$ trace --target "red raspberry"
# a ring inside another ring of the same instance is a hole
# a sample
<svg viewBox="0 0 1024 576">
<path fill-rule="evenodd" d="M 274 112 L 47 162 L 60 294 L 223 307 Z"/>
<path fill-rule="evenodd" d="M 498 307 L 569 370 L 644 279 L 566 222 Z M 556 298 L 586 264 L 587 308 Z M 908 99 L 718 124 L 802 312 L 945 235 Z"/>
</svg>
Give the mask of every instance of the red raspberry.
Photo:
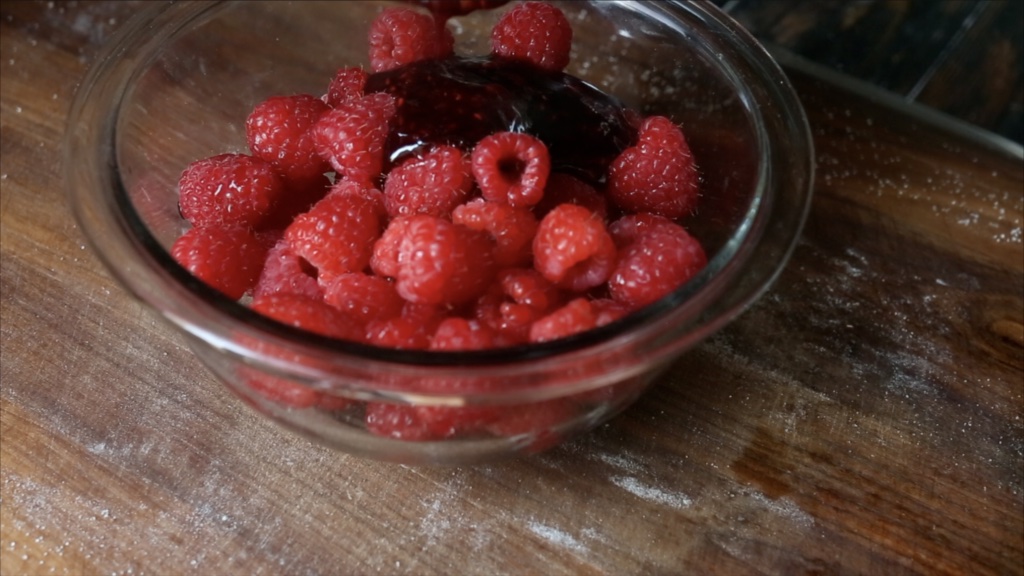
<svg viewBox="0 0 1024 576">
<path fill-rule="evenodd" d="M 643 219 L 628 216 L 621 219 L 628 221 L 613 228 L 628 230 L 628 233 L 619 232 L 618 237 L 625 239 L 632 235 L 619 252 L 619 260 L 608 282 L 609 291 L 613 299 L 633 309 L 649 304 L 667 295 L 698 273 L 706 264 L 706 256 L 699 242 L 686 232 L 684 228 L 668 220 L 649 222 L 639 225 L 626 219 Z"/>
<path fill-rule="evenodd" d="M 194 226 L 201 227 L 209 225 L 259 227 L 266 219 L 285 192 L 284 180 L 270 163 L 248 155 L 227 153 L 192 162 L 183 172 L 179 181 L 179 206 L 182 216 Z"/>
<path fill-rule="evenodd" d="M 302 409 L 314 407 L 324 410 L 333 411 L 343 410 L 352 404 L 352 400 L 343 397 L 330 395 L 312 388 L 303 383 L 265 373 L 243 365 L 239 370 L 239 374 L 252 391 L 277 404 L 292 408 Z"/>
<path fill-rule="evenodd" d="M 591 307 L 593 311 L 595 319 L 595 326 L 598 327 L 611 323 L 625 316 L 630 312 L 630 308 L 621 303 L 611 299 L 605 298 L 601 299 L 596 299 L 591 301 Z"/>
<path fill-rule="evenodd" d="M 450 146 L 438 146 L 420 157 L 408 159 L 391 170 L 385 183 L 384 192 L 385 205 L 388 215 L 393 217 L 416 214 L 427 214 L 440 217 L 448 217 L 454 208 L 466 199 L 473 187 L 473 180 L 469 161 L 458 148 Z"/>
<path fill-rule="evenodd" d="M 618 248 L 623 248 L 641 236 L 660 231 L 675 234 L 679 233 L 681 226 L 667 218 L 649 213 L 638 213 L 624 216 L 613 222 L 608 226 L 608 230 Z"/>
<path fill-rule="evenodd" d="M 584 207 L 598 215 L 603 220 L 607 218 L 608 212 L 607 200 L 604 195 L 600 193 L 591 185 L 573 176 L 562 173 L 551 173 L 548 179 L 543 198 L 533 209 L 535 214 L 542 217 L 559 205 L 566 203 L 574 204 Z"/>
<path fill-rule="evenodd" d="M 317 269 L 318 279 L 322 283 L 329 281 L 329 277 L 350 272 L 361 272 L 368 266 L 374 244 L 380 235 L 382 227 L 379 202 L 373 195 L 377 190 L 365 190 L 350 182 L 341 181 L 330 193 L 307 212 L 297 217 L 285 231 L 284 236 L 294 254 L 304 259 Z"/>
<path fill-rule="evenodd" d="M 298 294 L 313 299 L 322 299 L 323 295 L 316 279 L 316 269 L 292 252 L 287 241 L 282 238 L 267 254 L 260 277 L 253 291 L 253 298 L 256 299 L 273 294 L 282 293 Z"/>
<path fill-rule="evenodd" d="M 560 398 L 541 402 L 505 407 L 499 419 L 485 426 L 487 430 L 496 436 L 508 438 L 529 435 L 534 438 L 526 448 L 526 452 L 539 452 L 557 444 L 563 439 L 557 428 L 570 422 L 578 414 L 578 407 L 565 399 Z"/>
<path fill-rule="evenodd" d="M 431 304 L 459 304 L 473 299 L 483 292 L 493 276 L 493 241 L 488 234 L 470 229 L 439 218 L 425 215 L 396 218 L 389 227 L 397 224 L 404 232 L 398 245 L 396 283 L 399 294 L 408 301 Z"/>
<path fill-rule="evenodd" d="M 392 282 L 382 277 L 358 273 L 349 273 L 336 276 L 323 287 L 325 302 L 341 310 L 364 325 L 375 320 L 381 320 L 401 316 L 404 302 L 398 294 Z"/>
<path fill-rule="evenodd" d="M 415 409 L 416 417 L 429 431 L 430 436 L 437 439 L 442 439 L 477 434 L 500 418 L 502 409 L 492 406 L 417 406 Z"/>
<path fill-rule="evenodd" d="M 495 239 L 494 261 L 499 268 L 514 267 L 529 265 L 532 260 L 532 241 L 540 224 L 528 208 L 516 208 L 506 204 L 488 201 L 482 198 L 478 198 L 457 207 L 452 214 L 452 221 L 472 229 L 486 231 Z"/>
<path fill-rule="evenodd" d="M 233 300 L 239 299 L 257 283 L 269 246 L 267 240 L 259 237 L 246 228 L 236 227 L 207 226 L 191 228 L 176 240 L 171 248 L 171 256 L 195 277 Z"/>
<path fill-rule="evenodd" d="M 495 340 L 495 335 L 491 329 L 477 321 L 456 317 L 451 317 L 443 320 L 438 326 L 431 340 L 430 349 L 435 350 L 453 351 L 466 350 L 482 350 L 492 348 Z"/>
<path fill-rule="evenodd" d="M 699 178 L 693 157 L 682 133 L 668 118 L 654 116 L 646 119 L 640 129 L 636 146 L 625 149 L 611 164 L 608 175 L 608 193 L 612 201 L 627 212 L 649 212 L 673 219 L 687 215 L 695 208 L 699 193 Z"/>
<path fill-rule="evenodd" d="M 465 15 L 477 10 L 483 10 L 495 8 L 508 2 L 510 0 L 408 0 L 406 1 L 424 6 L 442 20 L 455 16 Z"/>
<path fill-rule="evenodd" d="M 366 402 L 365 425 L 367 430 L 376 435 L 406 441 L 422 441 L 435 439 L 435 435 L 427 424 L 418 415 L 415 407 L 406 405 L 393 404 L 382 402 Z"/>
<path fill-rule="evenodd" d="M 433 327 L 416 318 L 401 316 L 393 318 L 372 321 L 366 326 L 366 342 L 382 347 L 400 349 L 424 350 L 429 347 Z"/>
<path fill-rule="evenodd" d="M 381 12 L 371 24 L 369 32 L 369 58 L 373 72 L 384 72 L 420 60 L 444 57 L 451 53 L 452 45 L 443 27 L 432 16 L 409 9 L 401 8 L 389 8 Z"/>
<path fill-rule="evenodd" d="M 378 275 L 393 278 L 397 277 L 399 270 L 399 255 L 403 239 L 408 233 L 412 221 L 410 217 L 396 217 L 390 221 L 380 237 L 374 245 L 370 263 L 371 270 Z"/>
<path fill-rule="evenodd" d="M 563 288 L 576 292 L 581 292 L 606 282 L 614 267 L 616 259 L 616 248 L 600 217 L 585 208 L 572 204 L 562 204 L 551 211 L 542 219 L 533 242 L 534 266 L 545 278 Z"/>
<path fill-rule="evenodd" d="M 498 332 L 501 344 L 510 345 L 528 341 L 530 328 L 533 323 L 559 306 L 564 299 L 560 291 L 550 282 L 533 269 L 520 268 L 502 270 L 498 275 L 498 281 L 478 300 L 474 312 L 475 316 Z"/>
<path fill-rule="evenodd" d="M 368 76 L 367 72 L 362 67 L 345 67 L 338 70 L 329 85 L 327 91 L 323 97 L 323 101 L 330 107 L 334 108 L 342 104 L 362 97 Z"/>
<path fill-rule="evenodd" d="M 320 99 L 307 94 L 272 97 L 258 104 L 249 115 L 245 123 L 247 142 L 253 156 L 273 164 L 278 171 L 288 182 L 305 182 L 322 175 L 330 169 L 330 165 L 318 155 L 310 132 L 311 128 L 329 107 Z"/>
<path fill-rule="evenodd" d="M 562 338 L 594 328 L 596 324 L 596 318 L 589 300 L 581 297 L 572 300 L 564 306 L 536 321 L 531 327 L 529 337 L 529 342 L 542 342 Z"/>
<path fill-rule="evenodd" d="M 383 168 L 384 148 L 389 129 L 389 123 L 396 111 L 394 98 L 385 93 L 373 93 L 341 103 L 333 109 L 323 114 L 311 131 L 318 154 L 326 160 L 339 175 L 356 182 L 371 184 L 378 178 Z"/>
<path fill-rule="evenodd" d="M 531 1 L 522 3 L 504 14 L 492 30 L 492 52 L 500 56 L 526 60 L 545 70 L 556 72 L 564 69 L 569 64 L 572 41 L 572 28 L 564 14 L 555 6 L 542 2 Z"/>
<path fill-rule="evenodd" d="M 296 294 L 278 293 L 264 296 L 253 300 L 251 307 L 254 311 L 282 323 L 307 331 L 329 337 L 354 341 L 362 341 L 363 335 L 361 327 L 351 316 L 319 300 Z"/>
<path fill-rule="evenodd" d="M 543 142 L 527 134 L 510 132 L 499 132 L 486 137 L 477 143 L 472 152 L 472 167 L 474 176 L 483 196 L 490 201 L 505 203 L 517 207 L 527 207 L 535 205 L 542 198 L 550 170 L 550 159 L 547 148 Z"/>
<path fill-rule="evenodd" d="M 331 180 L 324 173 L 304 181 L 286 182 L 286 189 L 273 211 L 263 223 L 262 227 L 269 230 L 284 230 L 298 215 L 307 211 L 327 194 L 332 186 Z"/>
</svg>

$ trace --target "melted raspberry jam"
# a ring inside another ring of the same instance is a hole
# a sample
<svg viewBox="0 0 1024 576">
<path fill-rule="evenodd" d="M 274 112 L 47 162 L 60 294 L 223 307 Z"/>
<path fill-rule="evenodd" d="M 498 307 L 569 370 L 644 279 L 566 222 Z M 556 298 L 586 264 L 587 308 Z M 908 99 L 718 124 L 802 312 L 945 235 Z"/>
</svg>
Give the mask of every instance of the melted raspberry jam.
<svg viewBox="0 0 1024 576">
<path fill-rule="evenodd" d="M 480 140 L 493 133 L 504 131 L 527 133 L 543 141 L 548 146 L 552 172 L 565 172 L 595 184 L 603 183 L 609 165 L 623 149 L 636 142 L 636 130 L 629 122 L 623 104 L 576 77 L 560 72 L 544 72 L 527 63 L 499 58 L 468 58 L 456 57 L 415 62 L 397 69 L 371 75 L 366 82 L 365 92 L 387 92 L 396 98 L 397 110 L 386 146 L 386 157 L 392 165 L 428 146 L 445 143 L 469 151 Z"/>
</svg>

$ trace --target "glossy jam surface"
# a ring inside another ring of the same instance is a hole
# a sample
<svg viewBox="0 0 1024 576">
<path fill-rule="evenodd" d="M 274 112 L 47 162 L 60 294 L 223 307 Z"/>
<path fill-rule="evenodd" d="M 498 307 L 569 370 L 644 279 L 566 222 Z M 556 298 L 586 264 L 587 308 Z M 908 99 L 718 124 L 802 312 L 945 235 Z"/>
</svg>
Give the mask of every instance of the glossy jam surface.
<svg viewBox="0 0 1024 576">
<path fill-rule="evenodd" d="M 505 59 L 452 57 L 417 62 L 395 70 L 370 75 L 365 92 L 387 92 L 396 98 L 397 112 L 386 147 L 386 157 L 392 165 L 432 144 L 447 144 L 468 150 L 486 136 L 500 131 L 523 132 L 540 139 L 547 145 L 552 160 L 552 171 L 568 173 L 595 184 L 603 183 L 609 165 L 623 149 L 635 143 L 636 133 L 622 104 L 579 78 L 563 73 L 548 73 L 528 64 Z"/>
</svg>

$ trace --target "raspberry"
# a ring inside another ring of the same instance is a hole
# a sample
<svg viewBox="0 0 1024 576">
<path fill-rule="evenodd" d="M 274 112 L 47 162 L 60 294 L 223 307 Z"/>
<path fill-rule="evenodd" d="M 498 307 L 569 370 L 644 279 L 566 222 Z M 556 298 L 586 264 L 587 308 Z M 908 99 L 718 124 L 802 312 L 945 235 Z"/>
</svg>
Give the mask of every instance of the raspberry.
<svg viewBox="0 0 1024 576">
<path fill-rule="evenodd" d="M 529 342 L 542 342 L 562 338 L 594 328 L 596 324 L 596 318 L 589 300 L 581 297 L 572 300 L 564 306 L 536 321 L 530 328 Z"/>
<path fill-rule="evenodd" d="M 593 311 L 595 320 L 595 326 L 599 327 L 613 322 L 625 316 L 630 312 L 630 308 L 623 304 L 614 300 L 606 298 L 596 299 L 591 301 L 591 307 Z"/>
<path fill-rule="evenodd" d="M 335 108 L 342 104 L 359 98 L 364 95 L 364 90 L 368 75 L 362 67 L 345 67 L 338 70 L 329 85 L 327 91 L 323 97 L 323 101 L 331 108 Z"/>
<path fill-rule="evenodd" d="M 413 318 L 401 316 L 383 320 L 371 321 L 366 327 L 366 341 L 377 346 L 398 349 L 409 349 L 420 350 L 429 348 L 431 334 L 430 327 Z"/>
<path fill-rule="evenodd" d="M 609 291 L 613 299 L 635 309 L 653 302 L 672 292 L 699 272 L 706 265 L 706 256 L 699 242 L 687 233 L 681 226 L 667 220 L 645 225 L 628 224 L 619 228 L 631 229 L 634 237 L 626 243 L 619 253 L 619 260 L 608 282 Z M 620 233 L 620 238 L 627 235 Z"/>
<path fill-rule="evenodd" d="M 286 189 L 273 211 L 263 222 L 261 227 L 270 230 L 282 230 L 288 226 L 297 215 L 307 211 L 328 193 L 332 186 L 331 180 L 324 173 L 303 181 L 292 181 L 286 182 Z"/>
<path fill-rule="evenodd" d="M 614 203 L 628 212 L 649 212 L 673 219 L 685 216 L 694 210 L 698 197 L 699 178 L 693 157 L 682 133 L 669 119 L 657 116 L 646 118 L 639 131 L 637 145 L 624 150 L 609 167 L 608 180 L 608 194 Z"/>
<path fill-rule="evenodd" d="M 369 263 L 374 244 L 381 232 L 380 206 L 372 194 L 380 194 L 375 189 L 366 190 L 350 182 L 340 181 L 330 193 L 307 212 L 297 217 L 285 231 L 284 236 L 294 254 L 304 259 L 317 269 L 318 279 L 321 283 L 328 281 L 330 276 L 363 271 Z"/>
<path fill-rule="evenodd" d="M 336 276 L 323 287 L 325 302 L 341 310 L 365 325 L 372 321 L 397 317 L 402 314 L 403 302 L 391 281 L 381 277 L 359 273 L 349 273 Z"/>
<path fill-rule="evenodd" d="M 443 320 L 438 326 L 431 341 L 430 349 L 451 351 L 466 350 L 481 350 L 493 347 L 495 336 L 491 329 L 477 321 L 455 317 L 451 317 Z"/>
<path fill-rule="evenodd" d="M 412 219 L 408 217 L 397 217 L 390 221 L 381 236 L 374 245 L 370 262 L 370 266 L 373 272 L 381 276 L 393 278 L 397 277 L 399 269 L 399 254 L 403 238 L 408 234 Z"/>
<path fill-rule="evenodd" d="M 251 306 L 254 311 L 280 322 L 297 328 L 329 337 L 354 341 L 362 341 L 363 335 L 361 327 L 351 316 L 321 301 L 298 294 L 278 293 L 254 299 Z"/>
<path fill-rule="evenodd" d="M 369 57 L 372 71 L 379 72 L 394 69 L 416 61 L 443 57 L 451 53 L 452 47 L 450 36 L 446 34 L 443 25 L 434 20 L 433 16 L 402 8 L 390 8 L 381 12 L 371 24 L 369 32 Z"/>
<path fill-rule="evenodd" d="M 465 15 L 477 10 L 483 10 L 495 8 L 508 2 L 510 0 L 408 0 L 406 1 L 424 6 L 442 20 L 455 16 Z"/>
<path fill-rule="evenodd" d="M 473 181 L 469 162 L 458 148 L 447 146 L 438 146 L 420 157 L 406 160 L 391 170 L 385 183 L 384 192 L 385 205 L 388 215 L 393 217 L 402 215 L 425 214 L 441 217 L 448 217 L 456 206 L 464 201 L 473 187 Z"/>
<path fill-rule="evenodd" d="M 279 293 L 287 293 L 301 295 L 313 299 L 322 299 L 323 295 L 316 279 L 316 270 L 307 262 L 292 252 L 287 241 L 282 238 L 267 254 L 259 279 L 253 290 L 253 298 L 257 299 L 266 296 Z"/>
<path fill-rule="evenodd" d="M 666 232 L 672 234 L 678 234 L 682 227 L 665 217 L 649 213 L 638 213 L 624 216 L 613 222 L 608 226 L 608 230 L 618 248 L 623 248 L 641 236 L 654 232 Z"/>
<path fill-rule="evenodd" d="M 560 204 L 567 203 L 579 205 L 595 213 L 603 220 L 607 218 L 608 208 L 606 198 L 591 185 L 573 176 L 562 173 L 551 173 L 548 179 L 543 198 L 533 209 L 535 214 L 542 217 Z"/>
<path fill-rule="evenodd" d="M 446 220 L 426 215 L 394 218 L 378 244 L 384 246 L 385 253 L 396 239 L 391 227 L 401 231 L 394 260 L 381 264 L 386 257 L 378 258 L 378 268 L 384 268 L 384 273 L 394 271 L 398 293 L 408 301 L 429 304 L 457 304 L 471 300 L 483 292 L 493 275 L 493 241 L 488 234 L 470 229 Z M 375 259 L 379 255 L 375 246 Z"/>
<path fill-rule="evenodd" d="M 367 430 L 375 435 L 406 441 L 421 441 L 433 439 L 435 435 L 427 424 L 418 415 L 415 407 L 381 402 L 370 402 L 366 403 L 365 424 Z"/>
<path fill-rule="evenodd" d="M 550 169 L 550 159 L 547 148 L 542 141 L 527 134 L 511 132 L 499 132 L 486 137 L 476 144 L 472 153 L 472 170 L 484 198 L 492 201 L 505 203 L 517 207 L 528 207 L 537 203 L 542 198 Z"/>
<path fill-rule="evenodd" d="M 285 192 L 285 183 L 271 164 L 261 159 L 242 154 L 226 153 L 193 162 L 186 167 L 179 180 L 179 206 L 182 216 L 194 226 L 201 227 L 209 225 L 259 227 Z"/>
<path fill-rule="evenodd" d="M 242 375 L 250 388 L 265 398 L 278 404 L 298 409 L 307 408 L 317 405 L 323 395 L 318 391 L 291 380 L 258 372 L 251 369 L 242 370 Z"/>
<path fill-rule="evenodd" d="M 452 214 L 452 221 L 470 228 L 488 232 L 495 241 L 494 261 L 499 268 L 514 267 L 529 265 L 532 260 L 532 240 L 536 233 L 539 223 L 530 210 L 526 208 L 516 208 L 509 205 L 478 198 L 457 207 Z"/>
<path fill-rule="evenodd" d="M 414 410 L 418 421 L 428 430 L 431 437 L 438 439 L 442 439 L 468 435 L 481 432 L 488 426 L 500 418 L 502 412 L 499 408 L 491 406 L 417 406 Z"/>
<path fill-rule="evenodd" d="M 311 130 L 317 153 L 327 161 L 338 174 L 352 181 L 370 184 L 378 177 L 383 168 L 384 147 L 388 134 L 390 119 L 395 115 L 395 102 L 391 96 L 383 93 L 374 93 L 343 102 L 333 109 L 323 114 Z"/>
<path fill-rule="evenodd" d="M 498 280 L 477 302 L 473 315 L 498 332 L 500 342 L 507 345 L 527 342 L 531 325 L 561 304 L 563 296 L 555 286 L 533 269 L 523 268 L 501 270 L 498 275 Z"/>
<path fill-rule="evenodd" d="M 562 204 L 551 211 L 542 219 L 533 242 L 534 266 L 546 279 L 568 290 L 579 292 L 595 287 L 605 282 L 614 268 L 616 259 L 616 248 L 600 217 L 585 208 L 572 204 Z"/>
<path fill-rule="evenodd" d="M 532 1 L 522 3 L 504 14 L 492 30 L 492 53 L 509 58 L 524 59 L 545 70 L 555 72 L 563 70 L 569 64 L 572 41 L 572 28 L 566 17 L 558 8 L 543 2 Z"/>
<path fill-rule="evenodd" d="M 233 300 L 241 298 L 258 280 L 269 247 L 266 239 L 258 237 L 248 229 L 239 227 L 206 226 L 191 228 L 176 240 L 171 248 L 171 256 L 195 277 Z"/>
<path fill-rule="evenodd" d="M 526 448 L 526 452 L 538 452 L 556 445 L 562 438 L 556 429 L 572 420 L 579 409 L 565 399 L 554 399 L 545 401 L 506 407 L 498 419 L 486 425 L 486 430 L 497 436 L 510 438 L 525 435 L 533 436 L 532 440 Z"/>
<path fill-rule="evenodd" d="M 311 128 L 329 107 L 320 99 L 307 94 L 272 97 L 258 104 L 249 115 L 245 123 L 247 143 L 254 156 L 272 164 L 288 182 L 303 182 L 308 181 L 330 170 L 330 165 L 318 155 L 310 132 Z"/>
</svg>

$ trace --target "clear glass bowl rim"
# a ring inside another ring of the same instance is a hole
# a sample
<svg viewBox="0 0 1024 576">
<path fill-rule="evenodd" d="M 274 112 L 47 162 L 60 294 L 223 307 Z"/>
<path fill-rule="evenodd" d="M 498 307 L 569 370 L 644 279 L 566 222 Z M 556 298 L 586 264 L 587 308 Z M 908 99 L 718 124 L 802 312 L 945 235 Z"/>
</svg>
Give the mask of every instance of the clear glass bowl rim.
<svg viewBox="0 0 1024 576">
<path fill-rule="evenodd" d="M 72 106 L 64 148 L 65 176 L 73 212 L 94 250 L 108 269 L 134 296 L 157 309 L 168 320 L 201 341 L 259 363 L 266 360 L 250 347 L 239 344 L 239 335 L 269 342 L 283 350 L 291 349 L 331 362 L 361 362 L 388 367 L 471 370 L 483 373 L 548 368 L 569 358 L 593 356 L 643 339 L 658 343 L 639 362 L 651 363 L 687 349 L 721 328 L 744 310 L 772 284 L 788 260 L 809 211 L 813 173 L 813 146 L 806 117 L 788 78 L 763 47 L 736 22 L 710 3 L 671 0 L 646 6 L 637 2 L 639 10 L 656 10 L 697 19 L 727 42 L 744 60 L 732 64 L 756 71 L 761 82 L 757 96 L 747 93 L 758 134 L 762 160 L 756 191 L 745 222 L 698 276 L 667 297 L 612 324 L 557 341 L 484 351 L 446 352 L 387 349 L 323 337 L 287 326 L 266 318 L 208 288 L 179 266 L 148 230 L 134 208 L 117 172 L 117 116 L 134 78 L 155 58 L 165 43 L 193 23 L 209 17 L 232 2 L 180 2 L 153 6 L 126 23 L 103 49 L 81 85 Z M 735 281 L 768 234 L 772 236 L 771 263 L 755 278 L 746 278 L 739 289 Z M 797 174 L 793 199 L 782 207 L 773 178 L 784 172 Z M 763 110 L 780 115 L 788 134 L 766 134 Z M 92 205 L 83 188 L 91 185 L 109 190 L 111 196 L 101 205 Z M 778 141 L 799 150 L 801 154 L 773 155 Z M 93 182 L 82 182 L 83 166 L 93 167 Z M 687 329 L 665 341 L 663 332 L 682 326 Z M 772 163 L 786 164 L 785 172 Z"/>
</svg>

